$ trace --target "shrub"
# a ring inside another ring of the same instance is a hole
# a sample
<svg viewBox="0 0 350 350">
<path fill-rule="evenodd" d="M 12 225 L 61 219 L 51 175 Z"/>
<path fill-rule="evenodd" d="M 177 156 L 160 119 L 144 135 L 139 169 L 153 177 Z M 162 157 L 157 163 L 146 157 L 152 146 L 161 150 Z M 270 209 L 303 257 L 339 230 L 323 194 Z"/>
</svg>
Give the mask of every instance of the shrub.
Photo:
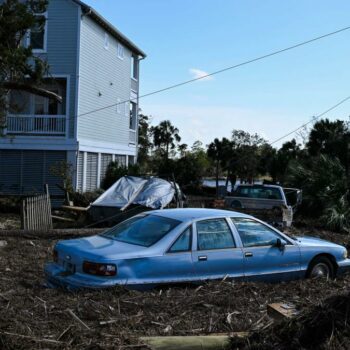
<svg viewBox="0 0 350 350">
<path fill-rule="evenodd" d="M 329 229 L 337 231 L 342 231 L 350 234 L 350 207 L 349 203 L 347 199 L 348 192 L 337 201 L 333 204 L 326 208 L 324 215 L 322 216 L 322 220 Z"/>
<path fill-rule="evenodd" d="M 112 162 L 108 165 L 107 169 L 106 174 L 102 182 L 102 183 L 101 187 L 106 190 L 107 189 L 113 185 L 117 180 L 126 175 L 130 175 L 135 176 L 140 175 L 140 169 L 138 165 L 137 164 L 133 165 L 129 165 L 129 167 L 123 166 L 118 164 L 118 162 Z"/>
</svg>

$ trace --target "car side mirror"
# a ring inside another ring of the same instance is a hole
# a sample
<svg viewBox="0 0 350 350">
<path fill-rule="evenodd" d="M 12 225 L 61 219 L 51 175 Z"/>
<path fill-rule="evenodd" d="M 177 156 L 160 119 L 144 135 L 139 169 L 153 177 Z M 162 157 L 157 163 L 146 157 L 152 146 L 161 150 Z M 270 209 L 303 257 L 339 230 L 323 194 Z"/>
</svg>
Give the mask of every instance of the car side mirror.
<svg viewBox="0 0 350 350">
<path fill-rule="evenodd" d="M 278 237 L 275 244 L 275 248 L 276 247 L 280 249 L 284 249 L 285 243 L 286 242 L 281 242 L 283 241 L 279 238 Z"/>
</svg>

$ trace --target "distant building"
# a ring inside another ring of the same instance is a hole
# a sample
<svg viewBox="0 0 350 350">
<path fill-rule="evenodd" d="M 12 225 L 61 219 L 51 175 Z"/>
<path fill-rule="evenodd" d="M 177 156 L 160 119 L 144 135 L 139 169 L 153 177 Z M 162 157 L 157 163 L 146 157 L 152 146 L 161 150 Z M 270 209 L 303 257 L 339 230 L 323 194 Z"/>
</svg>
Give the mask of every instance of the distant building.
<svg viewBox="0 0 350 350">
<path fill-rule="evenodd" d="M 51 194 L 59 191 L 56 184 L 60 180 L 50 169 L 59 162 L 67 162 L 73 165 L 73 186 L 79 191 L 92 191 L 99 187 L 109 163 L 114 159 L 125 166 L 136 161 L 137 153 L 137 120 L 139 84 L 139 61 L 146 57 L 143 52 L 92 8 L 77 0 L 50 0 L 47 12 L 37 16 L 46 16 L 45 27 L 31 30 L 25 44 L 31 44 L 35 54 L 47 60 L 50 67 L 50 76 L 47 81 L 47 88 L 63 96 L 63 104 L 41 97 L 25 93 L 13 92 L 10 97 L 12 108 L 8 116 L 4 135 L 0 137 L 0 194 L 26 194 L 41 191 L 44 183 L 49 183 Z"/>
</svg>

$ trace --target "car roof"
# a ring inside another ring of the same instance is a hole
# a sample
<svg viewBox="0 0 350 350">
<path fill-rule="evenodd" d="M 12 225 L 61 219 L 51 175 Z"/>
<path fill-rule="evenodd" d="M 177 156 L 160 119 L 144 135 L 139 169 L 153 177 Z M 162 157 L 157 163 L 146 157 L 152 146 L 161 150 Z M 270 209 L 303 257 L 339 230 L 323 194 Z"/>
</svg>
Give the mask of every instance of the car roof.
<svg viewBox="0 0 350 350">
<path fill-rule="evenodd" d="M 251 216 L 241 213 L 229 210 L 212 209 L 202 208 L 180 208 L 178 209 L 169 209 L 155 210 L 148 213 L 152 214 L 157 215 L 181 221 L 195 220 L 203 218 L 228 217 L 239 217 L 250 218 Z"/>
<path fill-rule="evenodd" d="M 247 187 L 264 188 L 281 188 L 281 186 L 280 185 L 264 184 L 242 184 L 237 186 L 238 187 Z"/>
</svg>

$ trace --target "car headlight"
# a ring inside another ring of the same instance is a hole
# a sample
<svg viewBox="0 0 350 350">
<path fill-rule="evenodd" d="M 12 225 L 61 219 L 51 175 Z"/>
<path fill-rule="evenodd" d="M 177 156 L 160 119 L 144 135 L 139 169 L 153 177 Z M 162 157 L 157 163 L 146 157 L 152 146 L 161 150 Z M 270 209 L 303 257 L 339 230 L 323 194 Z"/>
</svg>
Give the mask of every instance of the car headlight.
<svg viewBox="0 0 350 350">
<path fill-rule="evenodd" d="M 344 249 L 343 253 L 343 257 L 345 260 L 348 256 L 348 254 L 347 249 Z"/>
</svg>

